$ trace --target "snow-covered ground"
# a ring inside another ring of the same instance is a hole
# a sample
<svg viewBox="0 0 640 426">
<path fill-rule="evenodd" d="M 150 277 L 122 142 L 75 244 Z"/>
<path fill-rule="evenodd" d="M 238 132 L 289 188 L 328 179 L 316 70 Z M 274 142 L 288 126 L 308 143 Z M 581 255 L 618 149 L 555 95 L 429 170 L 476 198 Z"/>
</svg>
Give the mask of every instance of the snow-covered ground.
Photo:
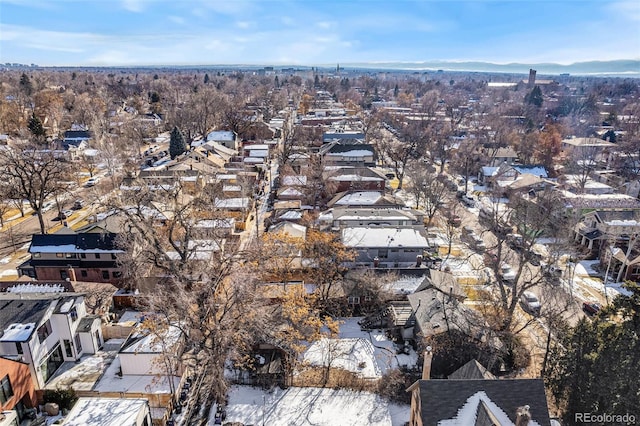
<svg viewBox="0 0 640 426">
<path fill-rule="evenodd" d="M 574 284 L 582 284 L 590 287 L 598 291 L 603 294 L 605 294 L 604 280 L 596 275 L 600 275 L 593 266 L 600 264 L 599 260 L 586 260 L 578 263 L 575 268 L 574 277 L 574 281 L 578 282 Z M 623 282 L 613 282 L 609 276 L 607 280 L 606 291 L 608 298 L 614 298 L 620 294 L 630 295 L 632 293 L 622 287 Z"/>
<path fill-rule="evenodd" d="M 265 391 L 249 386 L 233 386 L 229 394 L 229 403 L 226 408 L 227 416 L 224 422 L 241 422 L 245 424 L 279 426 L 277 425 L 352 426 L 402 426 L 409 420 L 410 406 L 390 403 L 374 393 L 353 391 L 345 389 L 315 388 L 305 388 L 293 387 L 283 390 L 276 388 L 272 391 Z M 355 372 L 362 376 L 374 379 L 379 378 L 391 369 L 401 366 L 412 366 L 416 364 L 418 357 L 416 352 L 410 349 L 409 354 L 397 354 L 398 347 L 386 336 L 384 331 L 363 331 L 358 323 L 363 317 L 340 318 L 340 331 L 337 339 L 324 339 L 310 345 L 301 358 L 311 364 L 322 365 L 327 361 L 329 351 L 333 351 L 331 365 Z M 210 417 L 209 425 L 214 425 L 215 408 Z"/>
<path fill-rule="evenodd" d="M 386 335 L 384 331 L 373 330 L 369 331 L 363 331 L 358 323 L 363 317 L 353 317 L 351 318 L 341 318 L 340 330 L 339 337 L 346 339 L 361 339 L 368 340 L 371 344 L 373 348 L 373 357 L 377 364 L 377 369 L 384 375 L 388 370 L 396 368 L 400 366 L 412 366 L 416 364 L 418 359 L 418 354 L 410 348 L 409 354 L 397 354 L 397 345 L 390 340 Z"/>
<path fill-rule="evenodd" d="M 276 388 L 271 392 L 248 386 L 232 386 L 229 395 L 229 403 L 226 409 L 227 416 L 224 422 L 240 422 L 244 424 L 281 426 L 324 426 L 400 426 L 409 420 L 410 410 L 409 405 L 399 405 L 390 403 L 377 395 L 369 392 L 359 392 L 343 389 L 313 388 L 299 388 L 293 387 L 283 390 Z M 216 410 L 212 410 L 209 425 L 214 425 L 213 418 Z"/>
</svg>

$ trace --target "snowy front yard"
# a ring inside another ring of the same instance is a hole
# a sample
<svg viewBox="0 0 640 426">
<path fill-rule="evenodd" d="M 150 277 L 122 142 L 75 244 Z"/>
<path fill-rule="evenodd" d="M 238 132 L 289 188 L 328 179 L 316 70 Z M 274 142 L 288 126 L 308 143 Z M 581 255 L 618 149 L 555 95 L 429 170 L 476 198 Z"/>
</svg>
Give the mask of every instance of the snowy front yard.
<svg viewBox="0 0 640 426">
<path fill-rule="evenodd" d="M 410 406 L 392 404 L 373 393 L 359 392 L 343 389 L 313 388 L 298 388 L 294 387 L 284 390 L 277 388 L 270 393 L 248 386 L 232 386 L 229 395 L 229 404 L 226 409 L 227 416 L 224 422 L 240 422 L 246 425 L 294 426 L 400 426 L 409 420 Z M 213 419 L 214 409 L 208 425 L 214 425 Z"/>
</svg>

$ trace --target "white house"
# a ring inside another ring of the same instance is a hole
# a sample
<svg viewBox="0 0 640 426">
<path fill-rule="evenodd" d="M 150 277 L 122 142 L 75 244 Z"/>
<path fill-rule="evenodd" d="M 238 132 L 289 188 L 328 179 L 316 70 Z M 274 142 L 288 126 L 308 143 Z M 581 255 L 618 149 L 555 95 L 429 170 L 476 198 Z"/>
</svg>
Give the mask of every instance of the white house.
<svg viewBox="0 0 640 426">
<path fill-rule="evenodd" d="M 0 295 L 0 329 L 3 333 L 0 337 L 0 355 L 19 359 L 29 365 L 35 389 L 42 389 L 47 382 L 64 361 L 77 361 L 84 353 L 95 353 L 98 348 L 102 346 L 102 337 L 99 317 L 87 317 L 83 295 L 76 293 L 33 293 L 19 294 L 13 293 L 9 295 Z"/>
</svg>

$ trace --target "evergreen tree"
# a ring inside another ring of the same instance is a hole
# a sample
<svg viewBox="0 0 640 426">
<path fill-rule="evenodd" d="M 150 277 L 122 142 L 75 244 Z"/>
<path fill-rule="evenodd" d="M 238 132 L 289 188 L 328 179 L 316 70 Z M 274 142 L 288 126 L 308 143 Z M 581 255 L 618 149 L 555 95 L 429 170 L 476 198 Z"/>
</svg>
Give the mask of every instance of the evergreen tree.
<svg viewBox="0 0 640 426">
<path fill-rule="evenodd" d="M 274 82 L 274 86 L 277 88 L 279 88 L 280 87 L 279 80 L 278 76 L 275 76 Z"/>
<path fill-rule="evenodd" d="M 637 414 L 640 406 L 640 380 L 638 380 L 638 367 L 640 363 L 640 286 L 636 283 L 628 282 L 624 286 L 631 292 L 631 296 L 619 295 L 611 305 L 603 309 L 592 320 L 584 318 L 560 340 L 559 344 L 552 349 L 544 376 L 558 406 L 563 412 L 568 425 L 575 422 L 574 413 L 605 413 L 613 415 Z"/>
<path fill-rule="evenodd" d="M 28 76 L 24 73 L 21 76 L 19 84 L 24 93 L 29 96 L 32 94 L 33 88 L 31 81 Z"/>
<path fill-rule="evenodd" d="M 169 152 L 171 159 L 175 159 L 178 156 L 186 152 L 186 144 L 183 136 L 180 130 L 175 126 L 171 133 L 170 138 Z"/>
<path fill-rule="evenodd" d="M 532 90 L 532 91 L 525 96 L 525 103 L 532 105 L 533 105 L 539 108 L 542 106 L 543 102 L 543 97 L 542 92 L 539 86 L 537 84 Z"/>
<path fill-rule="evenodd" d="M 28 122 L 28 127 L 31 133 L 35 136 L 39 138 L 43 138 L 46 134 L 45 130 L 41 121 L 38 117 L 35 116 L 35 113 L 33 113 Z"/>
<path fill-rule="evenodd" d="M 208 74 L 209 73 L 205 73 L 204 80 L 204 84 L 208 84 L 210 82 L 210 78 Z"/>
</svg>

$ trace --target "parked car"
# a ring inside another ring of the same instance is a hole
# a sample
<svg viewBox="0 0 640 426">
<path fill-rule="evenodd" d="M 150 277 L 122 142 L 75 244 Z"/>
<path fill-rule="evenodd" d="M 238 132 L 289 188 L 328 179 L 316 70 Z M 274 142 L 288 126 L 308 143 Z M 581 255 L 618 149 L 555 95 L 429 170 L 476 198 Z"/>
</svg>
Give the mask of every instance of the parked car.
<svg viewBox="0 0 640 426">
<path fill-rule="evenodd" d="M 523 236 L 519 234 L 510 233 L 506 235 L 506 240 L 508 244 L 512 249 L 516 250 L 520 250 L 524 248 L 524 240 Z"/>
<path fill-rule="evenodd" d="M 77 210 L 82 209 L 84 205 L 84 201 L 82 199 L 79 199 L 75 200 L 73 205 L 72 208 L 73 210 Z"/>
<path fill-rule="evenodd" d="M 501 278 L 505 281 L 511 283 L 515 282 L 516 277 L 516 273 L 510 265 L 506 263 L 501 264 L 500 272 Z"/>
<path fill-rule="evenodd" d="M 90 187 L 94 186 L 98 183 L 99 179 L 100 178 L 94 177 L 93 177 L 88 180 L 87 181 L 85 184 L 86 187 Z"/>
<path fill-rule="evenodd" d="M 452 226 L 454 227 L 458 227 L 461 226 L 462 220 L 460 216 L 456 215 L 450 215 L 447 220 L 447 223 Z"/>
<path fill-rule="evenodd" d="M 593 302 L 585 302 L 587 301 L 583 302 L 582 308 L 585 313 L 589 315 L 594 315 L 596 314 L 600 311 L 601 307 L 599 303 Z"/>
<path fill-rule="evenodd" d="M 71 216 L 73 213 L 73 211 L 71 210 L 64 210 L 60 212 L 59 213 L 53 220 L 64 220 Z"/>
<path fill-rule="evenodd" d="M 481 254 L 485 252 L 486 248 L 486 246 L 482 238 L 476 235 L 474 235 L 472 242 L 472 248 L 477 252 Z"/>
<path fill-rule="evenodd" d="M 540 315 L 541 304 L 539 300 L 535 294 L 526 290 L 522 295 L 520 300 L 522 308 L 527 312 L 531 314 L 536 316 Z"/>
<path fill-rule="evenodd" d="M 462 194 L 461 200 L 465 206 L 466 205 L 468 207 L 475 207 L 476 205 L 476 200 L 474 196 L 473 195 L 465 194 L 463 196 Z"/>
<path fill-rule="evenodd" d="M 496 265 L 499 261 L 497 253 L 493 250 L 489 250 L 491 251 L 487 251 L 484 255 L 484 259 L 485 265 Z"/>
</svg>

